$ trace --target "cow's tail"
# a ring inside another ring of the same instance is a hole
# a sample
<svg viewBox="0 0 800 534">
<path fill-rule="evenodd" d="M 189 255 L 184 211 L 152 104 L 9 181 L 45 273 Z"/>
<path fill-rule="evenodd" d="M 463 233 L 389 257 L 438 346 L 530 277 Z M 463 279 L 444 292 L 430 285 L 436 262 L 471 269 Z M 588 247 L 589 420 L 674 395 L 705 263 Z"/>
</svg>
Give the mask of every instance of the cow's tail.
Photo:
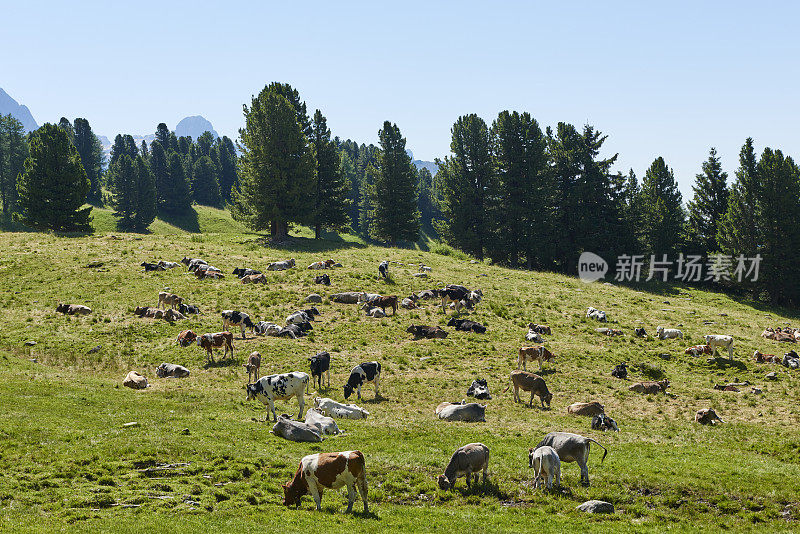
<svg viewBox="0 0 800 534">
<path fill-rule="evenodd" d="M 510 378 L 509 386 L 504 390 L 503 389 L 503 393 L 507 392 L 513 385 L 513 380 L 514 379 Z"/>
<path fill-rule="evenodd" d="M 586 438 L 590 441 L 595 443 L 599 446 L 604 449 L 604 453 L 602 459 L 601 458 L 601 463 L 602 463 L 607 455 L 608 452 L 606 448 L 601 444 L 595 440 L 591 438 Z"/>
</svg>

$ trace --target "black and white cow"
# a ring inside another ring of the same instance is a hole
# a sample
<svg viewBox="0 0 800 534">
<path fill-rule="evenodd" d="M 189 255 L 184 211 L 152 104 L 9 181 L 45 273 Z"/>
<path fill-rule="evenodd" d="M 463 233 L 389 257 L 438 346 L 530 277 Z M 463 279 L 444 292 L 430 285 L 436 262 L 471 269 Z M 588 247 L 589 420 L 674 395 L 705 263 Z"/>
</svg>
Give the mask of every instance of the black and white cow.
<svg viewBox="0 0 800 534">
<path fill-rule="evenodd" d="M 327 384 L 330 388 L 330 375 L 329 371 L 330 367 L 330 353 L 323 351 L 309 358 L 312 380 L 312 382 L 318 382 L 318 389 L 322 389 L 322 380 L 323 374 L 327 376 Z"/>
<path fill-rule="evenodd" d="M 189 271 L 192 272 L 196 271 L 200 265 L 207 265 L 207 261 L 197 258 L 190 259 L 185 257 L 182 261 L 187 266 Z"/>
<path fill-rule="evenodd" d="M 381 371 L 381 364 L 375 361 L 369 362 L 362 363 L 353 368 L 349 377 L 347 383 L 344 387 L 344 398 L 347 399 L 352 395 L 353 391 L 357 391 L 357 398 L 361 401 L 361 386 L 372 381 L 375 387 L 375 394 L 376 398 L 380 398 L 379 387 L 379 379 Z"/>
<path fill-rule="evenodd" d="M 178 311 L 185 315 L 194 314 L 201 314 L 199 307 L 196 305 L 189 305 L 182 303 L 178 305 Z"/>
<path fill-rule="evenodd" d="M 389 262 L 385 260 L 381 262 L 380 263 L 378 267 L 378 268 L 380 276 L 384 278 L 384 279 L 388 279 Z"/>
<path fill-rule="evenodd" d="M 318 284 L 322 284 L 328 286 L 332 285 L 331 284 L 330 278 L 328 274 L 324 274 L 319 276 L 315 276 L 314 281 L 314 283 Z"/>
<path fill-rule="evenodd" d="M 232 273 L 240 279 L 246 276 L 253 275 L 262 274 L 261 271 L 256 270 L 248 268 L 235 268 Z"/>
<path fill-rule="evenodd" d="M 230 330 L 229 326 L 241 327 L 242 339 L 246 339 L 245 329 L 248 328 L 253 332 L 255 325 L 250 318 L 249 315 L 243 312 L 232 310 L 225 310 L 221 313 L 223 321 L 223 330 Z"/>
<path fill-rule="evenodd" d="M 245 386 L 247 393 L 247 400 L 258 399 L 269 408 L 275 421 L 277 422 L 277 416 L 275 412 L 274 405 L 274 400 L 290 400 L 293 396 L 297 398 L 300 409 L 298 419 L 302 420 L 304 408 L 304 390 L 308 387 L 309 375 L 303 372 L 291 372 L 284 374 L 279 374 L 267 376 L 261 378 L 253 384 L 249 384 Z"/>
</svg>

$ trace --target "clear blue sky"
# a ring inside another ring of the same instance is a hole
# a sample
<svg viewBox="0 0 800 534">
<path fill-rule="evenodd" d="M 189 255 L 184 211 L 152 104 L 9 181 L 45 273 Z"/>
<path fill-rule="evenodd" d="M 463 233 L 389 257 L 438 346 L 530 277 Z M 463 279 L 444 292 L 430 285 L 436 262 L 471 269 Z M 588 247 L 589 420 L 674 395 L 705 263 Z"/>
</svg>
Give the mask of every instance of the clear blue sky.
<svg viewBox="0 0 800 534">
<path fill-rule="evenodd" d="M 99 135 L 152 133 L 160 121 L 173 128 L 183 116 L 201 114 L 211 121 L 219 133 L 235 137 L 242 122 L 242 104 L 274 79 L 294 84 L 311 109 L 321 108 L 335 136 L 376 143 L 378 130 L 386 118 L 398 124 L 416 158 L 429 160 L 449 153 L 450 127 L 459 115 L 475 112 L 490 123 L 501 109 L 529 110 L 543 127 L 562 121 L 591 124 L 608 135 L 607 153 L 619 152 L 619 170 L 634 169 L 639 177 L 656 156 L 662 155 L 674 169 L 685 197 L 711 146 L 716 146 L 732 179 L 743 140 L 752 135 L 758 148 L 772 146 L 799 158 L 798 116 L 800 3 L 790 2 L 606 2 L 402 2 L 385 8 L 381 2 L 101 2 L 49 2 L 0 0 L 0 86 L 19 102 L 28 105 L 39 124 L 64 117 L 86 117 Z"/>
</svg>

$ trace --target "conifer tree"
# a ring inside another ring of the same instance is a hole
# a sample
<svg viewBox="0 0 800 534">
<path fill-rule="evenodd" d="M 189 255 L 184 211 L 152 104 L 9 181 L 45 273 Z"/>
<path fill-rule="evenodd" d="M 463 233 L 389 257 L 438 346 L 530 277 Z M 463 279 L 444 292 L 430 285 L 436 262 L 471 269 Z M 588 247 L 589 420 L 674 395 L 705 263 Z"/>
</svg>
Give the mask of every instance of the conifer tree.
<svg viewBox="0 0 800 534">
<path fill-rule="evenodd" d="M 209 156 L 202 156 L 197 159 L 193 166 L 192 183 L 192 191 L 195 202 L 202 205 L 219 207 L 220 203 L 220 198 L 219 187 L 216 176 L 216 168 L 213 162 Z"/>
<path fill-rule="evenodd" d="M 188 212 L 191 208 L 191 196 L 188 181 L 185 174 L 182 157 L 177 153 L 173 152 L 169 156 L 166 176 L 164 176 L 161 188 L 159 192 L 161 200 L 161 209 L 170 214 L 179 214 Z"/>
<path fill-rule="evenodd" d="M 134 228 L 140 231 L 145 231 L 150 224 L 155 220 L 157 213 L 157 194 L 154 176 L 143 156 L 140 155 L 135 159 L 134 164 L 136 174 L 138 194 L 138 199 L 134 221 Z"/>
<path fill-rule="evenodd" d="M 688 231 L 689 239 L 687 244 L 690 248 L 694 248 L 699 252 L 708 254 L 719 251 L 719 247 L 717 243 L 717 232 L 719 223 L 727 210 L 728 191 L 727 184 L 727 173 L 722 171 L 720 159 L 715 148 L 711 148 L 709 157 L 702 165 L 702 173 L 697 175 L 694 187 L 694 198 L 689 204 L 689 224 Z"/>
<path fill-rule="evenodd" d="M 229 202 L 231 199 L 231 191 L 236 186 L 238 181 L 237 156 L 234 144 L 226 135 L 216 141 L 218 167 L 219 165 L 219 183 L 221 196 L 224 202 Z"/>
<path fill-rule="evenodd" d="M 643 223 L 643 237 L 647 252 L 658 255 L 666 254 L 671 255 L 677 252 L 681 248 L 685 227 L 685 214 L 681 204 L 682 198 L 672 170 L 666 164 L 662 157 L 658 157 L 646 172 L 642 185 L 640 198 L 642 203 Z"/>
<path fill-rule="evenodd" d="M 757 217 L 758 201 L 761 191 L 761 181 L 758 169 L 758 163 L 753 144 L 753 138 L 747 138 L 740 151 L 739 160 L 739 167 L 736 172 L 736 180 L 730 189 L 728 197 L 727 209 L 719 224 L 717 232 L 717 241 L 721 250 L 726 254 L 735 255 L 742 254 L 748 257 L 753 257 L 758 251 L 759 244 L 763 230 L 761 224 Z"/>
<path fill-rule="evenodd" d="M 84 118 L 76 118 L 74 122 L 74 143 L 78 152 L 84 169 L 90 182 L 90 188 L 87 197 L 87 202 L 94 205 L 99 205 L 102 200 L 102 173 L 105 159 L 100 141 L 94 133 L 88 121 Z"/>
<path fill-rule="evenodd" d="M 157 194 L 157 205 L 159 209 L 163 208 L 166 201 L 167 189 L 167 184 L 169 176 L 169 168 L 166 153 L 161 143 L 156 140 L 151 143 L 150 148 L 150 157 L 148 161 L 151 171 L 153 175 Z"/>
<path fill-rule="evenodd" d="M 28 145 L 22 123 L 10 114 L 4 116 L 0 114 L 0 206 L 3 212 L 3 216 L 7 218 L 15 211 L 17 199 L 17 177 L 23 169 L 24 163 L 28 156 Z"/>
<path fill-rule="evenodd" d="M 348 185 L 341 172 L 339 155 L 335 145 L 331 140 L 326 120 L 320 110 L 316 110 L 313 118 L 311 142 L 316 156 L 316 180 L 315 201 L 313 223 L 315 230 L 315 238 L 320 239 L 322 227 L 339 231 L 346 227 L 349 223 L 347 214 L 348 204 L 347 199 Z"/>
<path fill-rule="evenodd" d="M 169 150 L 170 132 L 168 128 L 165 123 L 158 123 L 155 134 L 155 141 L 158 141 L 165 150 Z"/>
</svg>

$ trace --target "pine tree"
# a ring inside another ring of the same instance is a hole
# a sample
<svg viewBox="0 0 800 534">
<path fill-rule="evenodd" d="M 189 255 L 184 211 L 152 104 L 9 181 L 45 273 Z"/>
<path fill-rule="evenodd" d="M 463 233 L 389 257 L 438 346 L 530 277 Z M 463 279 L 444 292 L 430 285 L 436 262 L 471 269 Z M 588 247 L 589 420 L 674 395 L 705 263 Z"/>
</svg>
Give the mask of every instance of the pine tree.
<svg viewBox="0 0 800 534">
<path fill-rule="evenodd" d="M 159 193 L 161 200 L 161 209 L 170 214 L 180 214 L 188 212 L 191 208 L 191 195 L 189 189 L 189 185 L 185 174 L 182 157 L 177 153 L 172 152 L 168 160 L 167 173 L 163 180 Z"/>
<path fill-rule="evenodd" d="M 3 212 L 3 216 L 7 218 L 15 211 L 17 200 L 17 177 L 23 169 L 24 163 L 28 156 L 28 148 L 24 128 L 20 121 L 10 115 L 0 115 L 0 206 Z"/>
<path fill-rule="evenodd" d="M 70 141 L 74 144 L 75 140 L 75 131 L 71 122 L 66 118 L 62 117 L 59 122 L 58 126 L 64 130 L 68 135 Z"/>
<path fill-rule="evenodd" d="M 435 235 L 435 231 L 433 227 L 433 220 L 439 216 L 436 192 L 434 186 L 434 181 L 433 176 L 427 168 L 423 167 L 417 170 L 418 196 L 418 201 L 417 206 L 420 213 L 420 221 L 421 227 L 426 233 Z"/>
<path fill-rule="evenodd" d="M 18 218 L 22 223 L 34 228 L 58 231 L 90 231 L 90 215 L 91 207 L 81 208 L 85 201 L 89 188 L 89 181 L 81 164 L 77 150 L 70 140 L 66 131 L 48 122 L 31 135 L 29 155 L 24 164 L 24 169 L 18 178 L 17 186 L 18 198 Z"/>
<path fill-rule="evenodd" d="M 396 246 L 399 241 L 416 241 L 419 237 L 419 213 L 417 209 L 417 188 L 416 173 L 410 157 L 406 151 L 406 141 L 396 124 L 385 121 L 383 127 L 379 132 L 381 150 L 378 161 L 379 171 L 374 184 L 374 219 L 370 227 L 370 234 L 377 239 L 386 241 L 392 246 Z"/>
<path fill-rule="evenodd" d="M 74 143 L 80 156 L 82 165 L 90 182 L 90 188 L 87 197 L 87 202 L 94 205 L 100 205 L 102 200 L 102 175 L 104 163 L 104 158 L 102 145 L 97 137 L 92 130 L 88 121 L 84 118 L 76 118 L 74 122 Z"/>
<path fill-rule="evenodd" d="M 647 252 L 658 255 L 673 254 L 681 248 L 685 227 L 685 214 L 681 204 L 682 198 L 672 170 L 666 164 L 662 157 L 658 157 L 646 172 L 642 185 L 640 198 L 642 203 L 643 223 L 643 234 L 644 242 Z"/>
<path fill-rule="evenodd" d="M 351 226 L 354 231 L 359 229 L 358 213 L 360 202 L 360 181 L 356 171 L 355 163 L 346 150 L 340 150 L 339 156 L 340 164 L 340 173 L 348 188 L 347 198 L 348 206 L 348 217 L 351 222 Z"/>
<path fill-rule="evenodd" d="M 219 168 L 219 183 L 221 196 L 224 202 L 231 201 L 232 189 L 237 186 L 238 181 L 237 156 L 234 144 L 228 136 L 224 136 L 217 140 L 217 156 Z"/>
<path fill-rule="evenodd" d="M 273 82 L 266 88 L 272 92 L 285 97 L 295 111 L 297 120 L 302 132 L 306 137 L 311 138 L 312 131 L 311 122 L 308 117 L 306 103 L 300 100 L 299 92 L 287 83 Z"/>
<path fill-rule="evenodd" d="M 717 241 L 720 248 L 725 254 L 734 255 L 742 254 L 748 257 L 753 257 L 757 253 L 762 233 L 761 222 L 757 219 L 758 199 L 761 194 L 761 181 L 757 165 L 757 161 L 752 138 L 748 138 L 740 151 L 739 160 L 739 167 L 736 172 L 736 180 L 729 191 L 727 209 L 718 226 L 717 235 Z"/>
<path fill-rule="evenodd" d="M 208 131 L 204 131 L 198 138 L 196 144 L 198 148 L 199 152 L 201 156 L 211 156 L 211 151 L 215 141 L 213 135 Z"/>
<path fill-rule="evenodd" d="M 711 148 L 709 157 L 702 165 L 702 173 L 697 175 L 694 187 L 694 199 L 688 204 L 689 212 L 688 243 L 689 248 L 695 248 L 697 252 L 708 254 L 719 251 L 717 240 L 717 232 L 719 223 L 727 210 L 728 191 L 727 184 L 727 174 L 721 170 L 721 163 L 715 148 Z"/>
<path fill-rule="evenodd" d="M 111 149 L 111 155 L 109 165 L 115 163 L 120 156 L 127 155 L 133 160 L 139 155 L 139 150 L 132 136 L 130 135 L 124 135 L 118 134 L 115 139 Z"/>
<path fill-rule="evenodd" d="M 145 162 L 147 162 L 150 156 L 148 146 L 145 140 L 142 140 L 142 141 L 139 148 L 139 152 Z"/>
<path fill-rule="evenodd" d="M 349 206 L 347 201 L 348 185 L 341 172 L 339 155 L 335 145 L 331 140 L 325 117 L 321 114 L 320 110 L 316 110 L 313 119 L 311 141 L 316 157 L 316 181 L 315 202 L 313 223 L 315 230 L 315 238 L 320 239 L 322 227 L 339 231 L 346 227 L 349 222 L 347 212 Z"/>
<path fill-rule="evenodd" d="M 109 178 L 113 199 L 112 204 L 115 210 L 114 216 L 118 218 L 117 225 L 121 230 L 134 230 L 138 201 L 138 178 L 134 160 L 126 152 L 117 156 L 109 167 Z"/>
<path fill-rule="evenodd" d="M 162 209 L 165 203 L 167 191 L 167 184 L 169 177 L 169 168 L 166 153 L 161 143 L 156 140 L 151 143 L 150 148 L 150 157 L 148 161 L 151 171 L 153 175 L 157 194 L 157 205 L 159 209 Z"/>
<path fill-rule="evenodd" d="M 193 166 L 192 181 L 192 189 L 195 202 L 202 205 L 219 207 L 220 203 L 220 194 L 216 176 L 216 169 L 214 163 L 209 156 L 202 156 L 197 159 Z"/>
<path fill-rule="evenodd" d="M 139 231 L 145 231 L 150 224 L 155 220 L 157 212 L 157 195 L 155 181 L 153 174 L 143 156 L 139 155 L 134 162 L 137 182 L 136 186 L 138 191 L 136 211 L 135 216 L 133 221 L 135 229 Z"/>
<path fill-rule="evenodd" d="M 313 150 L 298 124 L 296 111 L 285 97 L 271 90 L 269 86 L 252 99 L 250 107 L 244 106 L 245 128 L 240 130 L 242 155 L 239 159 L 240 189 L 234 193 L 232 213 L 235 219 L 256 230 L 270 229 L 272 240 L 281 240 L 287 236 L 289 223 L 308 223 L 312 219 L 314 198 L 309 192 L 314 190 L 315 168 Z"/>
<path fill-rule="evenodd" d="M 159 142 L 164 149 L 167 150 L 169 149 L 170 136 L 170 132 L 168 128 L 165 123 L 158 123 L 155 134 L 155 141 Z"/>
</svg>

